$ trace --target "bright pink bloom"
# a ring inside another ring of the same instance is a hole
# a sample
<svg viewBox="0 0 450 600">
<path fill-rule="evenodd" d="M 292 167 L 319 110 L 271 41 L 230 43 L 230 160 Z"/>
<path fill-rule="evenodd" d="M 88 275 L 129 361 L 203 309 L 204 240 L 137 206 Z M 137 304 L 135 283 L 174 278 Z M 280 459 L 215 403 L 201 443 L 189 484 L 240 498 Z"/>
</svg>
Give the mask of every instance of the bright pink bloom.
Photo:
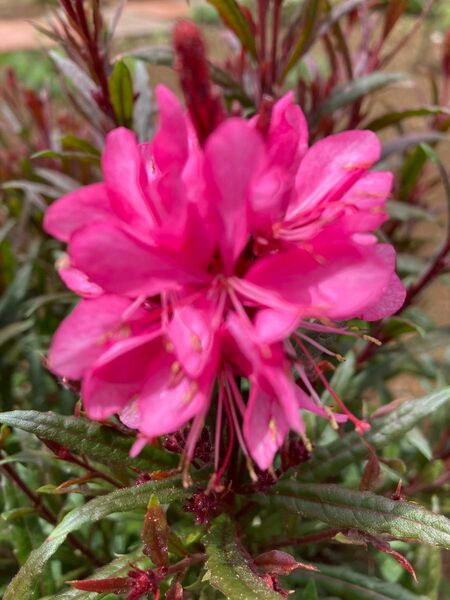
<svg viewBox="0 0 450 600">
<path fill-rule="evenodd" d="M 308 150 L 306 121 L 289 94 L 276 103 L 267 137 L 263 138 L 253 122 L 231 117 L 218 126 L 201 148 L 191 125 L 175 97 L 164 87 L 157 88 L 161 125 L 153 141 L 139 146 L 130 130 L 118 129 L 109 134 L 103 158 L 103 183 L 87 186 L 60 199 L 47 210 L 45 230 L 68 244 L 68 256 L 60 265 L 60 274 L 69 287 L 84 298 L 56 332 L 49 355 L 49 368 L 62 377 L 82 380 L 82 398 L 89 417 L 103 420 L 116 412 L 142 435 L 136 450 L 148 439 L 178 430 L 193 419 L 186 450 L 187 460 L 191 459 L 198 436 L 207 415 L 215 382 L 219 383 L 217 442 L 221 437 L 222 416 L 227 415 L 229 430 L 262 470 L 268 468 L 290 429 L 305 436 L 301 409 L 332 419 L 330 411 L 322 407 L 302 365 L 311 359 L 304 344 L 319 345 L 304 332 L 328 330 L 320 320 L 379 319 L 398 311 L 404 299 L 404 289 L 395 272 L 395 253 L 391 245 L 379 244 L 371 232 L 385 220 L 384 203 L 391 189 L 391 173 L 367 171 L 381 155 L 377 136 L 367 131 L 346 132 L 324 139 Z M 245 401 L 238 382 L 245 377 L 250 383 L 249 399 Z M 217 443 L 215 465 L 220 476 L 221 449 Z"/>
</svg>

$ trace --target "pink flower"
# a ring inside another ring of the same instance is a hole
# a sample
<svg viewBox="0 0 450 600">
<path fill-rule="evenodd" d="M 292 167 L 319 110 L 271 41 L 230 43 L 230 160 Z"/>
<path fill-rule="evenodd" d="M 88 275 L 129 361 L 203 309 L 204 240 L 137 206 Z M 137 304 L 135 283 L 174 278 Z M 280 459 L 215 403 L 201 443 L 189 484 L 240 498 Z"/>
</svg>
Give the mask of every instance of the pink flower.
<svg viewBox="0 0 450 600">
<path fill-rule="evenodd" d="M 355 318 L 380 319 L 399 310 L 404 300 L 404 289 L 395 272 L 395 252 L 391 246 L 378 243 L 372 232 L 385 220 L 384 203 L 391 189 L 391 173 L 367 171 L 379 159 L 380 149 L 376 135 L 366 131 L 345 132 L 320 141 L 308 150 L 306 121 L 289 94 L 276 103 L 265 139 L 252 122 L 233 117 L 222 122 L 200 147 L 193 128 L 175 97 L 164 87 L 157 88 L 161 127 L 152 142 L 139 146 L 130 130 L 118 129 L 109 134 L 103 158 L 103 182 L 87 186 L 60 199 L 47 210 L 45 230 L 68 244 L 68 255 L 59 269 L 63 280 L 83 299 L 56 332 L 49 354 L 49 367 L 59 376 L 82 381 L 82 398 L 89 417 L 102 420 L 118 412 L 124 422 L 140 431 L 136 452 L 148 439 L 178 430 L 192 420 L 184 456 L 189 463 L 208 412 L 214 387 L 218 383 L 215 466 L 218 479 L 223 472 L 230 454 L 220 446 L 226 417 L 228 442 L 236 437 L 249 463 L 252 457 L 261 469 L 267 469 L 290 429 L 307 439 L 300 410 L 307 410 L 335 421 L 351 418 L 362 429 L 364 425 L 346 411 L 333 417 L 330 410 L 322 406 L 303 368 L 312 358 L 306 347 L 310 343 L 331 354 L 306 333 L 337 329 L 322 323 Z M 251 387 L 247 401 L 240 382 L 247 378 Z"/>
</svg>

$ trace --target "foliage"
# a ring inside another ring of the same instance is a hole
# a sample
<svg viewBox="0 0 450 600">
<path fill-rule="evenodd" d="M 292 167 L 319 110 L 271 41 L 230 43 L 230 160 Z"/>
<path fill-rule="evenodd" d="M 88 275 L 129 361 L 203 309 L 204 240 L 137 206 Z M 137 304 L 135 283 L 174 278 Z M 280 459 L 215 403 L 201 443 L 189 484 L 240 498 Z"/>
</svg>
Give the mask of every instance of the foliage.
<svg viewBox="0 0 450 600">
<path fill-rule="evenodd" d="M 61 247 L 42 232 L 42 214 L 53 200 L 81 185 L 100 179 L 100 159 L 106 133 L 120 124 L 134 130 L 141 142 L 150 138 L 154 129 L 153 74 L 163 72 L 173 83 L 179 65 L 170 46 L 121 48 L 115 44 L 114 29 L 122 4 L 108 30 L 98 1 L 63 0 L 44 31 L 56 45 L 46 58 L 33 54 L 33 70 L 28 70 L 29 54 L 4 58 L 0 99 L 0 178 L 3 186 L 0 213 L 0 464 L 1 478 L 0 589 L 6 600 L 36 598 L 85 599 L 123 597 L 136 598 L 140 588 L 152 597 L 180 598 L 277 598 L 290 588 L 298 599 L 353 598 L 442 599 L 450 595 L 450 584 L 443 571 L 443 558 L 450 547 L 450 428 L 449 322 L 433 309 L 448 282 L 450 241 L 449 217 L 450 183 L 445 157 L 450 126 L 450 39 L 447 34 L 439 66 L 421 63 L 422 70 L 399 72 L 397 58 L 413 51 L 420 27 L 425 23 L 431 3 L 363 0 L 241 3 L 230 0 L 211 0 L 207 20 L 217 13 L 233 35 L 219 44 L 218 58 L 210 62 L 210 75 L 230 112 L 251 116 L 290 88 L 307 116 L 313 141 L 347 128 L 368 128 L 381 134 L 385 148 L 379 168 L 394 170 L 395 180 L 390 219 L 380 232 L 399 252 L 399 271 L 409 291 L 401 313 L 376 324 L 354 323 L 368 333 L 364 338 L 335 337 L 333 351 L 346 358 L 341 364 L 322 364 L 331 385 L 353 411 L 366 416 L 372 429 L 363 437 L 346 424 L 339 432 L 311 415 L 306 426 L 313 451 L 291 438 L 271 473 L 258 473 L 257 482 L 248 477 L 243 458 L 234 455 L 223 490 L 205 491 L 211 475 L 210 465 L 193 463 L 190 486 L 184 488 L 177 468 L 185 437 L 157 440 L 134 459 L 128 454 L 135 435 L 117 419 L 95 424 L 85 418 L 74 383 L 55 379 L 46 369 L 45 358 L 52 334 L 74 302 L 55 274 L 54 263 L 62 256 Z M 319 380 L 316 389 L 326 403 L 333 399 Z M 290 552 L 270 553 L 271 563 L 257 558 L 280 548 Z M 413 22 L 405 14 L 406 9 L 420 12 Z M 432 19 L 444 9 L 434 5 Z M 57 75 L 48 89 L 49 72 Z"/>
</svg>

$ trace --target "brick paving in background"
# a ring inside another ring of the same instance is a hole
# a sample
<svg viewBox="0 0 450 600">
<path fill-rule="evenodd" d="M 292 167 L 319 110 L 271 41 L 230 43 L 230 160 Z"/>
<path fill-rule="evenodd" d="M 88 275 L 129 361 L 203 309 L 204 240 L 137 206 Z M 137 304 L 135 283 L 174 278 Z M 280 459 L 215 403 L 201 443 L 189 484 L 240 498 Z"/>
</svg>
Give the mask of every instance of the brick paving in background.
<svg viewBox="0 0 450 600">
<path fill-rule="evenodd" d="M 135 1 L 131 0 L 126 4 L 116 30 L 116 36 L 121 37 L 129 37 L 140 36 L 170 28 L 174 20 L 188 15 L 189 9 L 186 0 L 147 0 Z M 38 48 L 51 43 L 46 37 L 36 31 L 31 21 L 45 25 L 45 17 L 40 17 L 29 20 L 25 18 L 0 20 L 0 52 Z M 105 20 L 111 20 L 115 12 L 115 4 L 113 3 L 105 9 Z"/>
</svg>

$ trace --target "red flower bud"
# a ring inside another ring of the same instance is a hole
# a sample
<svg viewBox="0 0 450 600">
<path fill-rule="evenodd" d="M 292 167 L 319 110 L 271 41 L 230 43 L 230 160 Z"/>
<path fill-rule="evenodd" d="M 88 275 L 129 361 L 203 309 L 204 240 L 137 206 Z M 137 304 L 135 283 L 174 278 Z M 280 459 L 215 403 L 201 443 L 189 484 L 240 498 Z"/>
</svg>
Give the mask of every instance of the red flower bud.
<svg viewBox="0 0 450 600">
<path fill-rule="evenodd" d="M 297 561 L 288 553 L 276 550 L 272 550 L 264 553 L 255 558 L 254 563 L 265 572 L 271 575 L 287 575 L 297 569 L 301 568 L 312 571 L 317 571 L 318 569 L 314 566 L 305 564 Z"/>
<path fill-rule="evenodd" d="M 203 144 L 208 136 L 224 118 L 224 113 L 221 101 L 213 91 L 210 78 L 209 67 L 206 57 L 205 45 L 199 28 L 193 23 L 189 21 L 180 21 L 174 30 L 174 45 L 176 56 L 176 66 L 185 98 L 187 107 L 201 144 Z"/>
</svg>

